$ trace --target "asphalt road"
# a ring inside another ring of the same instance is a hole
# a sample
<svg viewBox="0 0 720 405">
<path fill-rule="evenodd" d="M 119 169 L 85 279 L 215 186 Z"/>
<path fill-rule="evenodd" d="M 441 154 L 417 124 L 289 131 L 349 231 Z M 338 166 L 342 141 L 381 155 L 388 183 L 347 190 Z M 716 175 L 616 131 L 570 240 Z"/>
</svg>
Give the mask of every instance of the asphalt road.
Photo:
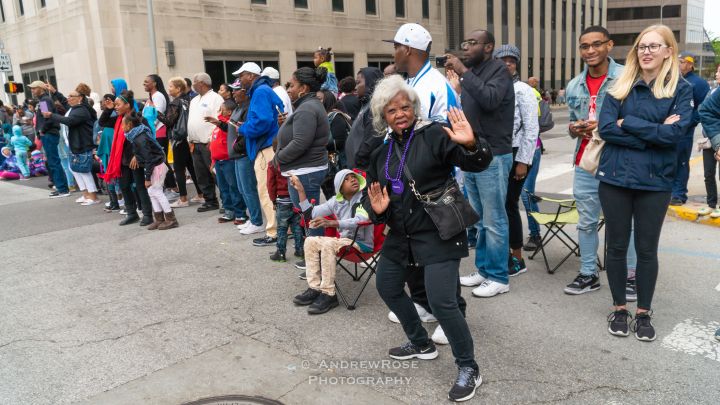
<svg viewBox="0 0 720 405">
<path fill-rule="evenodd" d="M 401 327 L 386 320 L 387 311 L 371 282 L 356 311 L 338 308 L 325 315 L 310 317 L 290 300 L 307 287 L 291 264 L 274 264 L 266 258 L 272 249 L 251 247 L 250 237 L 239 235 L 232 226 L 218 224 L 213 213 L 199 214 L 192 208 L 178 210 L 180 229 L 150 232 L 135 225 L 118 227 L 119 215 L 103 213 L 100 207 L 79 207 L 71 199 L 49 200 L 43 178 L 28 182 L 0 182 L 0 404 L 176 404 L 222 394 L 261 395 L 287 404 L 372 403 L 438 404 L 443 402 L 456 373 L 449 347 L 441 347 L 436 361 L 382 365 L 388 348 L 406 341 Z M 529 271 L 511 280 L 511 292 L 491 299 L 473 298 L 467 288 L 468 319 L 484 381 L 472 403 L 532 404 L 536 403 L 597 404 L 717 404 L 720 397 L 720 344 L 710 337 L 720 325 L 720 258 L 717 229 L 667 218 L 663 231 L 660 252 L 660 274 L 654 304 L 658 340 L 652 343 L 610 336 L 605 329 L 611 301 L 605 278 L 601 290 L 581 296 L 566 296 L 561 289 L 575 277 L 579 262 L 573 257 L 554 275 L 547 274 L 539 258 L 528 262 Z M 573 142 L 563 135 L 563 112 L 555 112 L 559 128 L 547 134 L 538 191 L 552 193 L 571 193 Z M 461 263 L 463 275 L 473 271 L 472 254 Z M 561 245 L 550 246 L 550 261 L 562 255 Z M 349 276 L 340 275 L 341 284 L 350 285 Z"/>
</svg>

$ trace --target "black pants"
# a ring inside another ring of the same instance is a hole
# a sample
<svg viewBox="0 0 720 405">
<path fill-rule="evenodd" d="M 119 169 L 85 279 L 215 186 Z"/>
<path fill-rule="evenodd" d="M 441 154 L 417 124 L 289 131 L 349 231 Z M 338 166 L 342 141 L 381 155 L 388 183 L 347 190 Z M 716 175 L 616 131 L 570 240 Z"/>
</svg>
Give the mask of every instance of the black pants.
<svg viewBox="0 0 720 405">
<path fill-rule="evenodd" d="M 211 161 L 211 156 L 208 144 L 195 143 L 192 153 L 192 158 L 197 180 L 197 185 L 201 191 L 205 200 L 205 204 L 218 206 L 219 204 L 215 190 L 215 181 L 210 169 Z"/>
<path fill-rule="evenodd" d="M 707 197 L 707 203 L 709 207 L 716 208 L 718 203 L 718 194 L 716 180 L 716 173 L 720 174 L 720 170 L 717 170 L 719 162 L 714 158 L 715 153 L 713 149 L 704 149 L 703 152 L 704 178 Z"/>
<path fill-rule="evenodd" d="M 149 196 L 145 187 L 144 169 L 140 167 L 136 169 L 132 170 L 128 166 L 122 165 L 121 170 L 122 175 L 120 179 L 120 188 L 121 188 L 125 203 L 126 211 L 130 215 L 137 212 L 136 211 L 139 202 L 135 198 L 139 198 L 143 215 L 150 217 L 152 216 L 152 205 Z M 135 189 L 136 193 L 133 192 L 132 187 L 133 181 L 135 184 Z"/>
<path fill-rule="evenodd" d="M 473 341 L 466 321 L 459 307 L 466 305 L 460 293 L 459 272 L 460 259 L 426 265 L 424 274 L 428 300 L 433 313 L 448 338 L 456 363 L 460 367 L 478 367 L 475 361 Z M 382 256 L 379 261 L 376 279 L 376 286 L 379 294 L 390 310 L 396 314 L 409 340 L 416 345 L 425 346 L 429 340 L 427 331 L 423 327 L 412 300 L 405 292 L 404 287 L 408 272 L 412 271 L 408 267 L 391 261 Z"/>
<path fill-rule="evenodd" d="M 186 169 L 189 171 L 197 192 L 198 194 L 202 193 L 199 188 L 190 151 L 188 142 L 185 140 L 181 142 L 176 142 L 173 146 L 174 172 L 177 173 L 178 180 L 176 182 L 179 190 L 179 194 L 184 197 L 187 196 L 187 190 L 185 178 Z"/>
<path fill-rule="evenodd" d="M 168 169 L 165 179 L 164 184 L 164 188 L 168 188 L 173 189 L 178 187 L 172 167 L 167 163 L 167 158 L 169 150 L 169 142 L 167 136 L 162 138 L 157 138 L 158 143 L 161 145 L 164 151 L 166 159 L 165 164 Z"/>
<path fill-rule="evenodd" d="M 607 260 L 606 264 L 608 281 L 613 299 L 615 305 L 626 305 L 627 261 L 626 257 L 631 231 L 634 225 L 634 239 L 637 255 L 636 280 L 638 301 L 637 308 L 650 310 L 658 273 L 658 245 L 662 227 L 672 192 L 665 192 L 638 190 L 614 186 L 599 182 L 599 196 L 606 222 Z"/>
<path fill-rule="evenodd" d="M 519 249 L 523 247 L 523 226 L 522 219 L 519 208 L 519 201 L 525 180 L 525 178 L 518 180 L 514 179 L 516 166 L 518 162 L 513 162 L 513 163 L 509 176 L 507 193 L 505 207 L 508 219 L 509 229 L 509 245 L 511 249 Z M 528 166 L 528 173 L 531 167 Z"/>
</svg>

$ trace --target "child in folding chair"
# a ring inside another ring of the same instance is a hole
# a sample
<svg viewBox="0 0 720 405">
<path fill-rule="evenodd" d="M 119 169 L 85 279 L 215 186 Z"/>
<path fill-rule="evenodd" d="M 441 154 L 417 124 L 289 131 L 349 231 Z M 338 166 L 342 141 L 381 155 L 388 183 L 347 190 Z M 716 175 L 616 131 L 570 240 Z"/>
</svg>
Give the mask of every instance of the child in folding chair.
<svg viewBox="0 0 720 405">
<path fill-rule="evenodd" d="M 310 217 L 309 227 L 319 228 L 330 227 L 338 228 L 339 238 L 322 236 L 306 237 L 304 245 L 308 289 L 294 298 L 293 302 L 298 305 L 309 305 L 308 314 L 322 314 L 337 306 L 338 299 L 335 293 L 335 278 L 337 254 L 343 248 L 351 245 L 362 252 L 371 252 L 373 248 L 373 228 L 369 226 L 358 229 L 358 222 L 368 221 L 368 215 L 360 203 L 366 183 L 364 178 L 350 170 L 345 169 L 338 172 L 334 178 L 334 184 L 337 194 L 325 203 L 314 207 L 308 201 L 303 187 L 296 175 L 290 178 L 291 185 L 297 190 L 301 208 L 306 219 Z M 333 215 L 338 219 L 332 220 L 324 218 Z M 353 244 L 353 238 L 357 230 L 357 237 Z"/>
</svg>

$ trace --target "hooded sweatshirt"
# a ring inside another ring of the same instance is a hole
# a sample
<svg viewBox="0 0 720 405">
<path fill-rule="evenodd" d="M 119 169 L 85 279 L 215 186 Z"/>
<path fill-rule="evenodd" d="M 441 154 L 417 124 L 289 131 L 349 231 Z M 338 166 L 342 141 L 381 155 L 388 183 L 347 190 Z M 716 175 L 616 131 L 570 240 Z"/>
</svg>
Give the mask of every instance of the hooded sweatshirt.
<svg viewBox="0 0 720 405">
<path fill-rule="evenodd" d="M 22 128 L 16 125 L 12 127 L 12 136 L 10 142 L 14 149 L 16 155 L 27 154 L 27 152 L 32 143 L 27 137 L 22 134 Z"/>
<path fill-rule="evenodd" d="M 253 84 L 248 92 L 248 97 L 250 97 L 250 102 L 246 122 L 237 130 L 245 137 L 247 153 L 250 160 L 255 160 L 258 152 L 272 145 L 273 140 L 277 133 L 279 128 L 277 120 L 278 114 L 278 109 L 284 109 L 282 101 L 272 89 L 271 84 L 271 79 L 262 75 Z"/>
<path fill-rule="evenodd" d="M 365 178 L 359 174 L 347 169 L 343 169 L 336 174 L 334 178 L 334 186 L 338 191 L 334 198 L 330 199 L 324 203 L 313 207 L 306 199 L 300 203 L 300 207 L 306 215 L 310 209 L 312 218 L 329 216 L 333 215 L 337 218 L 340 237 L 352 239 L 359 223 L 370 220 L 368 214 L 361 204 L 362 195 L 362 191 L 366 186 Z M 373 247 L 373 238 L 374 234 L 372 226 L 364 226 L 359 229 L 356 241 L 365 251 L 372 251 Z M 359 184 L 359 190 L 352 196 L 350 200 L 346 200 L 340 191 L 342 185 L 347 175 L 355 175 Z"/>
<path fill-rule="evenodd" d="M 382 137 L 377 136 L 372 124 L 372 113 L 368 105 L 377 82 L 383 78 L 383 73 L 378 68 L 372 67 L 361 68 L 360 73 L 365 78 L 365 94 L 359 99 L 362 107 L 359 113 L 351 128 L 345 147 L 348 167 L 357 167 L 363 169 L 368 167 L 370 155 L 374 149 L 382 143 Z"/>
</svg>

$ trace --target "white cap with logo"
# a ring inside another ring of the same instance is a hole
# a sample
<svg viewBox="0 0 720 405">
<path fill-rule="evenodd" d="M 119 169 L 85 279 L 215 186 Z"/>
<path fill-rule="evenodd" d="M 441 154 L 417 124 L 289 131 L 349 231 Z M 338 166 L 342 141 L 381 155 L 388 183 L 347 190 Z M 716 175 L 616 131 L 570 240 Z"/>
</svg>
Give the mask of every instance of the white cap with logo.
<svg viewBox="0 0 720 405">
<path fill-rule="evenodd" d="M 243 73 L 246 72 L 252 73 L 257 75 L 261 75 L 261 69 L 256 63 L 252 62 L 245 62 L 237 71 L 233 72 L 233 76 L 238 76 Z"/>
<path fill-rule="evenodd" d="M 382 41 L 396 43 L 420 50 L 424 52 L 428 52 L 432 41 L 432 38 L 430 34 L 425 28 L 418 24 L 414 23 L 408 23 L 401 26 L 398 30 L 393 40 L 384 40 Z"/>
<path fill-rule="evenodd" d="M 271 79 L 275 80 L 279 80 L 280 76 L 278 70 L 272 67 L 267 67 L 262 71 L 261 76 L 265 76 Z"/>
</svg>

